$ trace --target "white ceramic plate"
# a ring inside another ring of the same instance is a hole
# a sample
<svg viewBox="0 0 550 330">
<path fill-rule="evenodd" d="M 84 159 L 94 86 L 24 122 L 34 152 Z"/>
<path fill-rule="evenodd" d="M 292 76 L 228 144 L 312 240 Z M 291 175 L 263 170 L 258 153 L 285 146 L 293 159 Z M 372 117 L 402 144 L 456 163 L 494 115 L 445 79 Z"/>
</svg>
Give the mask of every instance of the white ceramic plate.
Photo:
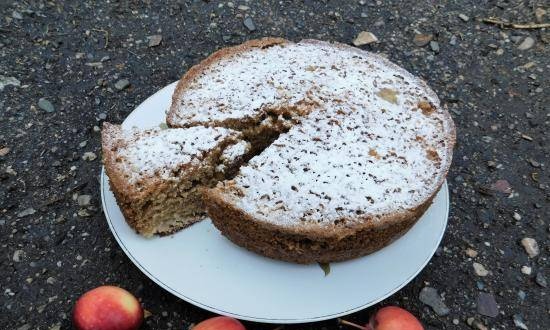
<svg viewBox="0 0 550 330">
<path fill-rule="evenodd" d="M 371 255 L 346 262 L 330 264 L 330 272 L 327 277 L 318 265 L 300 265 L 272 260 L 252 253 L 231 243 L 214 227 L 209 219 L 203 221 L 168 237 L 147 239 L 138 235 L 127 225 L 112 193 L 109 188 L 108 178 L 102 170 L 101 185 L 102 203 L 107 220 L 116 239 L 126 254 L 139 269 L 160 286 L 183 300 L 215 313 L 253 321 L 271 323 L 299 323 L 325 320 L 356 312 L 383 300 L 399 290 L 415 277 L 427 264 L 442 239 L 447 221 L 449 202 L 447 184 L 443 186 L 426 213 L 408 233 L 387 247 Z M 153 95 L 134 110 L 122 124 L 126 127 L 154 127 L 165 121 L 165 110 L 169 107 L 175 82 Z"/>
</svg>

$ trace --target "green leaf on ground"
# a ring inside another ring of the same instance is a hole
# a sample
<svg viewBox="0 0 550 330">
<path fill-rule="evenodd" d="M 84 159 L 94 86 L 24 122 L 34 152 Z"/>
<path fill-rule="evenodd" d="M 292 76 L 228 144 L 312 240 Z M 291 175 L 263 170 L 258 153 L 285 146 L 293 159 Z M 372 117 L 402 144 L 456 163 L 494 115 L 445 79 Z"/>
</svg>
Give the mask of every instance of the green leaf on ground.
<svg viewBox="0 0 550 330">
<path fill-rule="evenodd" d="M 324 272 L 325 276 L 329 275 L 331 269 L 330 268 L 330 264 L 328 263 L 318 263 L 318 264 Z"/>
</svg>

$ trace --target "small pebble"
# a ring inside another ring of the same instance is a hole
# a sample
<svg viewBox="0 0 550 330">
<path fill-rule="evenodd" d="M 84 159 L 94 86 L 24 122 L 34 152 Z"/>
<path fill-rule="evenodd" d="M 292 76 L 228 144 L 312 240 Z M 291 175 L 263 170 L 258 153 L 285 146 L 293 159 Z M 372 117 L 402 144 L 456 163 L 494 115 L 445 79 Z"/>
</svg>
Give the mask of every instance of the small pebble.
<svg viewBox="0 0 550 330">
<path fill-rule="evenodd" d="M 517 314 L 513 315 L 513 321 L 516 327 L 520 329 L 527 330 L 528 330 L 528 328 L 526 324 L 524 322 L 523 318 L 520 314 Z"/>
<path fill-rule="evenodd" d="M 9 77 L 2 75 L 0 75 L 0 91 L 2 91 L 6 85 L 12 85 L 18 87 L 20 86 L 20 81 L 14 77 Z"/>
<path fill-rule="evenodd" d="M 84 209 L 82 209 L 77 212 L 77 213 L 79 217 L 87 217 L 91 216 L 90 212 Z"/>
<path fill-rule="evenodd" d="M 529 266 L 522 266 L 521 268 L 521 272 L 526 275 L 530 275 L 532 272 L 532 268 Z"/>
<path fill-rule="evenodd" d="M 503 193 L 510 193 L 512 192 L 512 188 L 508 181 L 506 180 L 500 179 L 502 180 L 498 180 L 491 185 L 491 189 Z"/>
<path fill-rule="evenodd" d="M 450 39 L 449 44 L 454 46 L 455 45 L 457 44 L 457 37 L 454 35 L 452 35 Z"/>
<path fill-rule="evenodd" d="M 518 221 L 521 220 L 521 215 L 516 212 L 513 213 L 513 218 Z"/>
<path fill-rule="evenodd" d="M 85 152 L 82 157 L 83 160 L 88 161 L 92 161 L 96 159 L 97 157 L 97 155 L 93 152 Z"/>
<path fill-rule="evenodd" d="M 530 165 L 535 168 L 538 168 L 542 165 L 537 161 L 531 158 L 527 160 Z"/>
<path fill-rule="evenodd" d="M 430 41 L 430 47 L 434 53 L 439 53 L 439 43 L 436 41 Z"/>
<path fill-rule="evenodd" d="M 433 35 L 429 34 L 416 34 L 413 39 L 413 43 L 417 46 L 422 47 L 427 45 L 433 39 Z"/>
<path fill-rule="evenodd" d="M 148 47 L 154 47 L 159 46 L 162 40 L 162 35 L 154 35 L 147 37 L 148 41 Z"/>
<path fill-rule="evenodd" d="M 517 48 L 520 50 L 527 50 L 531 48 L 535 45 L 535 41 L 534 39 L 530 37 L 526 37 L 520 44 Z"/>
<path fill-rule="evenodd" d="M 471 317 L 467 319 L 467 323 L 472 329 L 483 330 L 488 330 L 488 328 L 480 321 L 472 317 Z"/>
<path fill-rule="evenodd" d="M 446 315 L 450 313 L 449 309 L 442 300 L 436 289 L 431 287 L 424 287 L 421 291 L 419 295 L 419 300 L 423 303 L 431 307 L 437 315 L 442 316 Z"/>
<path fill-rule="evenodd" d="M 21 261 L 23 256 L 24 256 L 24 251 L 22 250 L 15 250 L 13 256 L 12 255 L 12 260 L 15 262 L 19 262 Z"/>
<path fill-rule="evenodd" d="M 489 273 L 489 272 L 482 264 L 474 262 L 473 265 L 474 270 L 476 274 L 477 275 L 483 277 L 487 276 Z"/>
<path fill-rule="evenodd" d="M 251 17 L 246 17 L 243 22 L 244 26 L 251 32 L 255 31 L 256 30 L 256 26 L 255 26 L 254 22 Z"/>
<path fill-rule="evenodd" d="M 77 198 L 77 202 L 79 206 L 89 206 L 91 201 L 92 197 L 91 195 L 79 195 Z"/>
<path fill-rule="evenodd" d="M 30 215 L 34 214 L 37 211 L 33 208 L 28 208 L 22 211 L 17 214 L 17 217 L 20 218 Z"/>
<path fill-rule="evenodd" d="M 466 15 L 462 13 L 461 12 L 458 16 L 459 18 L 465 22 L 469 21 L 469 17 Z"/>
<path fill-rule="evenodd" d="M 521 240 L 521 243 L 529 257 L 532 258 L 536 257 L 540 252 L 540 250 L 538 244 L 535 239 L 528 237 L 526 237 Z"/>
<path fill-rule="evenodd" d="M 23 17 L 21 13 L 17 11 L 13 11 L 12 14 L 12 18 L 19 20 L 22 20 L 23 18 Z"/>
<path fill-rule="evenodd" d="M 118 80 L 115 84 L 115 88 L 118 90 L 123 90 L 129 86 L 130 84 L 130 83 L 128 79 L 120 79 L 122 80 Z"/>
<path fill-rule="evenodd" d="M 472 257 L 470 258 L 474 258 L 477 257 L 478 253 L 476 250 L 469 248 L 467 248 L 465 252 L 467 256 Z"/>
<path fill-rule="evenodd" d="M 358 36 L 353 40 L 353 44 L 356 46 L 360 46 L 364 45 L 378 42 L 378 38 L 372 33 L 367 31 L 363 31 L 358 34 Z"/>
<path fill-rule="evenodd" d="M 89 62 L 84 65 L 86 65 L 92 67 L 92 68 L 101 69 L 103 68 L 103 64 L 100 62 Z"/>
<path fill-rule="evenodd" d="M 540 7 L 539 7 L 535 9 L 535 16 L 538 22 L 541 23 L 544 21 L 544 17 L 547 13 L 548 12 L 544 9 Z"/>
<path fill-rule="evenodd" d="M 490 317 L 495 318 L 498 314 L 498 306 L 493 295 L 488 293 L 482 292 L 478 294 L 477 303 L 477 310 L 479 314 Z"/>
<path fill-rule="evenodd" d="M 536 274 L 536 276 L 535 280 L 538 285 L 544 288 L 548 287 L 547 286 L 547 280 L 544 274 L 540 271 Z"/>
<path fill-rule="evenodd" d="M 55 111 L 55 109 L 53 105 L 50 101 L 45 98 L 40 98 L 38 102 L 38 106 L 43 110 L 49 113 L 51 113 Z"/>
</svg>

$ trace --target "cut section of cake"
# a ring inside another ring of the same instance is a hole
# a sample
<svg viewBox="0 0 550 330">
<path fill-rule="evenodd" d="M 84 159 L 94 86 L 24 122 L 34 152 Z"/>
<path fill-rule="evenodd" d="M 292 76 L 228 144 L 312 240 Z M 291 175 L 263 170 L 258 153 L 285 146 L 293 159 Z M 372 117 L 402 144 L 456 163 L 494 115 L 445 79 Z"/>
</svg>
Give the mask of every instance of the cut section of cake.
<svg viewBox="0 0 550 330">
<path fill-rule="evenodd" d="M 145 130 L 130 129 L 126 130 L 119 125 L 104 123 L 102 134 L 102 146 L 104 166 L 110 181 L 110 186 L 129 225 L 140 234 L 146 236 L 170 234 L 199 220 L 204 214 L 201 198 L 201 189 L 214 186 L 217 182 L 226 178 L 227 169 L 231 169 L 234 173 L 251 147 L 245 142 L 240 140 L 241 133 L 227 128 L 194 127 L 183 129 L 165 129 L 157 128 Z"/>
<path fill-rule="evenodd" d="M 371 253 L 385 246 L 407 231 L 426 210 L 443 183 L 451 162 L 455 136 L 453 121 L 432 90 L 422 81 L 383 57 L 345 45 L 308 40 L 295 43 L 280 39 L 267 38 L 220 50 L 190 70 L 180 81 L 173 96 L 172 106 L 167 115 L 167 122 L 170 127 L 219 126 L 242 131 L 249 141 L 261 141 L 263 137 L 270 136 L 256 150 L 258 154 L 242 167 L 235 178 L 218 183 L 216 187 L 204 190 L 204 204 L 214 224 L 224 235 L 237 244 L 268 257 L 302 263 L 345 260 Z"/>
</svg>

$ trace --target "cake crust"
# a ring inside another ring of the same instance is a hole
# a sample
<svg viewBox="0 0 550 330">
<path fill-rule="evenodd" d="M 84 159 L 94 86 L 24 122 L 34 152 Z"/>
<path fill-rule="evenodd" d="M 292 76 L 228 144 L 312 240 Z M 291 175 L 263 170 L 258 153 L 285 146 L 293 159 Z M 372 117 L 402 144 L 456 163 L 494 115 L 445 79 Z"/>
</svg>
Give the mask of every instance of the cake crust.
<svg viewBox="0 0 550 330">
<path fill-rule="evenodd" d="M 360 225 L 354 228 L 346 228 L 342 226 L 336 226 L 329 231 L 325 228 L 300 226 L 296 227 L 283 227 L 257 220 L 254 216 L 247 213 L 233 204 L 224 200 L 224 196 L 211 189 L 204 191 L 204 198 L 208 213 L 214 224 L 222 233 L 226 237 L 234 243 L 256 253 L 275 259 L 296 263 L 307 264 L 316 262 L 325 263 L 343 261 L 363 256 L 377 251 L 393 242 L 407 232 L 418 220 L 431 204 L 433 200 L 433 196 L 423 204 L 412 210 L 408 210 L 402 213 L 382 216 L 376 223 L 367 219 Z"/>
</svg>

